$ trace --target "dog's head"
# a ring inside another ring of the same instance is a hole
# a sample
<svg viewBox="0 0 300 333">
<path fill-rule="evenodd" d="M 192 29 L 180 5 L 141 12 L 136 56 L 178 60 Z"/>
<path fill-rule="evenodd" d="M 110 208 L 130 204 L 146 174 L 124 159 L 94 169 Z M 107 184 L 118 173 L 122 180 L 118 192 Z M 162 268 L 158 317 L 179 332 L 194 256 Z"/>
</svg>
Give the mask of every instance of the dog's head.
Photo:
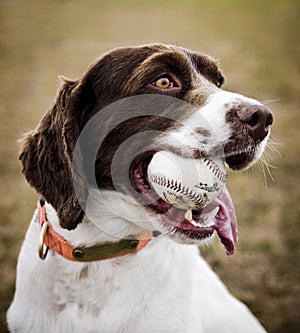
<svg viewBox="0 0 300 333">
<path fill-rule="evenodd" d="M 62 228 L 73 229 L 83 220 L 86 199 L 90 187 L 98 187 L 104 198 L 118 198 L 119 212 L 119 220 L 122 219 L 124 198 L 133 197 L 133 202 L 126 202 L 126 209 L 130 211 L 131 219 L 142 213 L 153 228 L 188 242 L 210 237 L 216 228 L 228 253 L 232 253 L 236 237 L 236 222 L 231 200 L 226 188 L 214 202 L 220 207 L 213 226 L 202 228 L 188 224 L 180 210 L 151 195 L 146 170 L 155 151 L 167 150 L 184 157 L 223 157 L 231 169 L 239 170 L 247 168 L 262 156 L 269 134 L 273 116 L 268 109 L 256 100 L 222 90 L 223 76 L 215 60 L 205 54 L 170 45 L 155 44 L 138 47 L 116 49 L 102 56 L 93 63 L 81 79 L 75 81 L 65 80 L 52 109 L 46 114 L 37 128 L 25 138 L 20 158 L 23 164 L 23 172 L 29 182 L 56 209 Z M 86 140 L 77 144 L 83 132 Z M 204 212 L 194 212 L 195 220 Z M 115 197 L 115 193 L 121 193 L 121 197 Z M 143 222 L 137 227 L 144 228 Z M 129 218 L 123 218 L 128 223 Z M 77 190 L 75 194 L 74 183 Z"/>
</svg>

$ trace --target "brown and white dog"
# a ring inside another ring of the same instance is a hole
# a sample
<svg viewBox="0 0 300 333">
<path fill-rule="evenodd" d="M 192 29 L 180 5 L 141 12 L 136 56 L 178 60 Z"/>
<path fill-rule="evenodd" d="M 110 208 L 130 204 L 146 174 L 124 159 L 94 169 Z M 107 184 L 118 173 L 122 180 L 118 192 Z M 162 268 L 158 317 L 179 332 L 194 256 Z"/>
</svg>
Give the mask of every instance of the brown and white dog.
<svg viewBox="0 0 300 333">
<path fill-rule="evenodd" d="M 237 238 L 237 222 L 229 193 L 226 188 L 209 207 L 193 212 L 194 224 L 185 219 L 183 211 L 157 198 L 149 186 L 146 169 L 155 151 L 168 150 L 186 158 L 223 157 L 230 168 L 240 170 L 247 168 L 260 158 L 266 145 L 273 119 L 270 111 L 258 101 L 238 94 L 221 90 L 224 79 L 214 59 L 208 55 L 172 45 L 155 44 L 138 47 L 118 48 L 97 59 L 80 79 L 75 81 L 65 80 L 53 107 L 44 117 L 38 127 L 25 138 L 20 157 L 26 179 L 45 199 L 46 203 L 42 200 L 28 230 L 18 261 L 15 297 L 7 315 L 9 331 L 21 333 L 47 332 L 52 333 L 85 332 L 118 333 L 171 332 L 204 333 L 215 332 L 266 332 L 246 307 L 232 296 L 198 253 L 198 245 L 217 234 L 229 255 L 233 254 Z M 50 248 L 48 257 L 45 245 Z M 37 249 L 39 244 L 40 250 L 40 260 Z"/>
</svg>

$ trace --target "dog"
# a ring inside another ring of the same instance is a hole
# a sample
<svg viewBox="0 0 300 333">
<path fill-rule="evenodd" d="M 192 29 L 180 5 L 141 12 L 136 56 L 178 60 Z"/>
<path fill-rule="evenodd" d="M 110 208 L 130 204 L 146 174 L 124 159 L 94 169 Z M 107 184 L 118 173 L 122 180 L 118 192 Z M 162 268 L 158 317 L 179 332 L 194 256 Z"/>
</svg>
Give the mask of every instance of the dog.
<svg viewBox="0 0 300 333">
<path fill-rule="evenodd" d="M 266 332 L 244 304 L 233 297 L 198 252 L 198 246 L 218 235 L 228 255 L 233 254 L 237 240 L 237 222 L 230 195 L 226 187 L 214 202 L 217 209 L 206 212 L 210 217 L 208 224 L 203 217 L 205 208 L 193 212 L 194 225 L 185 219 L 183 210 L 163 201 L 152 193 L 146 170 L 155 151 L 169 151 L 185 158 L 221 157 L 233 171 L 246 169 L 261 157 L 267 144 L 273 119 L 271 111 L 257 100 L 220 89 L 225 80 L 216 60 L 209 55 L 173 45 L 153 44 L 136 47 L 117 48 L 103 55 L 91 65 L 79 80 L 64 79 L 53 106 L 46 114 L 38 126 L 24 138 L 20 158 L 27 181 L 42 196 L 29 227 L 18 260 L 15 296 L 7 314 L 8 328 L 13 333 L 55 332 L 116 333 L 154 333 Z"/>
</svg>

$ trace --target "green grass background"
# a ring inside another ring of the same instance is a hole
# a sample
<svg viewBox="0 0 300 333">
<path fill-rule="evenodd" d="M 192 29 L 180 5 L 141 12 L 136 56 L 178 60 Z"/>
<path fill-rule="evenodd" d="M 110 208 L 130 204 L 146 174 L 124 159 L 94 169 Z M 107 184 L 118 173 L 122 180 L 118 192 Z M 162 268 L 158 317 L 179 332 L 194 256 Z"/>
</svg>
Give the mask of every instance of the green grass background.
<svg viewBox="0 0 300 333">
<path fill-rule="evenodd" d="M 300 332 L 299 305 L 299 169 L 300 165 L 299 94 L 300 2 L 287 0 L 277 1 L 254 0 L 236 1 L 157 1 L 91 1 L 1 0 L 0 8 L 0 162 L 0 332 L 6 332 L 5 313 L 13 295 L 17 256 L 37 199 L 36 193 L 28 186 L 20 173 L 20 164 L 17 157 L 19 146 L 18 140 L 24 132 L 34 127 L 53 101 L 58 85 L 58 73 L 73 78 L 80 76 L 91 62 L 103 52 L 118 46 L 133 45 L 159 41 L 176 44 L 204 51 L 221 59 L 222 66 L 227 78 L 224 89 L 238 92 L 265 101 L 274 112 L 275 118 L 272 137 L 273 145 L 268 148 L 265 158 L 270 163 L 273 180 L 262 163 L 244 173 L 230 173 L 228 182 L 235 204 L 239 222 L 240 238 L 236 254 L 231 258 L 227 257 L 217 239 L 211 247 L 202 248 L 203 254 L 233 293 L 246 303 L 270 332 Z"/>
</svg>

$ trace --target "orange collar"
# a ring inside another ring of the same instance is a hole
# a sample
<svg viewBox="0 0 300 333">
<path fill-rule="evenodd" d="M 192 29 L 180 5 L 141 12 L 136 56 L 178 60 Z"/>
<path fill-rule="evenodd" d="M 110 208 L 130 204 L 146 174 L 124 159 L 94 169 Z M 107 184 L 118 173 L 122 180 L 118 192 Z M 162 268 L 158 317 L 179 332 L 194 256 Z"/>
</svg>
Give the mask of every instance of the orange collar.
<svg viewBox="0 0 300 333">
<path fill-rule="evenodd" d="M 75 247 L 68 241 L 54 230 L 47 218 L 45 203 L 45 199 L 39 199 L 37 206 L 37 221 L 41 227 L 41 230 L 39 246 L 39 256 L 43 261 L 46 257 L 49 249 L 50 249 L 58 253 L 67 259 L 80 262 L 104 260 L 105 259 L 110 259 L 130 254 L 135 253 L 145 247 L 153 237 L 156 237 L 161 233 L 157 231 L 145 230 L 143 231 L 135 237 L 130 237 L 121 239 L 115 242 L 107 242 L 88 247 L 81 246 Z"/>
</svg>

